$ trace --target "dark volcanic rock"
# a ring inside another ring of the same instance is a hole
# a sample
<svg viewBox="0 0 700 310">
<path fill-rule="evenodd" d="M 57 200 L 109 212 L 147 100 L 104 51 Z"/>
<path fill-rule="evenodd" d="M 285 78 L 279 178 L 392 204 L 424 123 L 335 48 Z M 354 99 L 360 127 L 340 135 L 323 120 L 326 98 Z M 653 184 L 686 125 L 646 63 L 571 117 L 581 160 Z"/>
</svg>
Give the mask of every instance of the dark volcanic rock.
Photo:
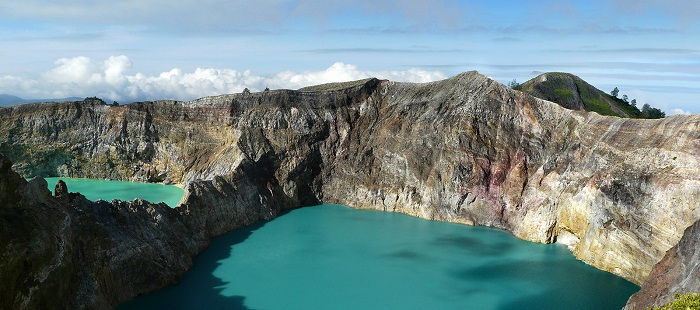
<svg viewBox="0 0 700 310">
<path fill-rule="evenodd" d="M 54 195 L 56 197 L 60 197 L 67 196 L 69 192 L 68 191 L 66 183 L 62 180 L 58 180 L 56 186 L 55 184 Z"/>
<path fill-rule="evenodd" d="M 35 178 L 27 182 L 9 168 L 11 164 L 8 158 L 0 152 L 0 263 L 0 278 L 4 286 L 0 293 L 0 309 L 108 309 L 132 297 L 175 283 L 183 273 L 191 267 L 192 257 L 207 245 L 211 237 L 261 219 L 275 216 L 275 210 L 261 210 L 255 184 L 248 181 L 217 182 L 201 181 L 192 184 L 183 208 L 171 208 L 164 204 L 154 204 L 138 199 L 129 203 L 116 200 L 91 202 L 81 195 L 66 192 L 65 185 L 58 187 L 56 198 L 52 196 L 44 179 Z M 236 201 L 216 197 L 231 195 Z"/>
<path fill-rule="evenodd" d="M 172 220 L 177 212 L 164 205 L 153 205 L 142 201 L 128 202 L 90 202 L 80 195 L 68 195 L 59 191 L 56 198 L 52 197 L 45 181 L 39 177 L 26 182 L 13 171 L 3 169 L 0 175 L 0 195 L 3 199 L 0 205 L 0 241 L 1 253 L 0 276 L 3 282 L 0 298 L 3 309 L 30 309 L 109 308 L 117 303 L 138 293 L 155 289 L 173 281 L 191 265 L 191 257 L 197 249 L 157 240 L 187 240 L 181 219 Z M 0 153 L 0 160 L 7 163 L 7 158 Z"/>
</svg>

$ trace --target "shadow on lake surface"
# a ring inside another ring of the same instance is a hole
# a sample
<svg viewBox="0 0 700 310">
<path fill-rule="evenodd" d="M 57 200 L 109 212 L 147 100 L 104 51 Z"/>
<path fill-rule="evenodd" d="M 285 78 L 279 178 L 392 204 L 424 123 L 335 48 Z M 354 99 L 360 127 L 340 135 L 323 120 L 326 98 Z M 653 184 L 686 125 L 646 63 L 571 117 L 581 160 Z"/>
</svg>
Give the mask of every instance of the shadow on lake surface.
<svg viewBox="0 0 700 310">
<path fill-rule="evenodd" d="M 116 310 L 158 309 L 251 309 L 245 305 L 245 296 L 226 296 L 222 294 L 226 283 L 213 275 L 215 270 L 220 266 L 222 261 L 233 255 L 232 247 L 243 242 L 256 230 L 264 226 L 268 222 L 259 222 L 249 226 L 240 228 L 213 239 L 209 247 L 194 259 L 194 266 L 180 279 L 180 283 L 146 295 L 139 296 L 118 306 Z"/>
<path fill-rule="evenodd" d="M 506 294 L 511 286 L 516 287 L 518 282 L 529 283 L 538 283 L 537 289 L 530 290 L 528 294 L 523 294 L 518 298 L 498 307 L 499 309 L 620 309 L 625 305 L 629 296 L 638 290 L 638 287 L 629 284 L 626 280 L 613 276 L 609 273 L 592 268 L 579 261 L 565 257 L 552 255 L 544 257 L 514 261 L 493 261 L 487 266 L 470 267 L 455 271 L 451 276 L 468 283 L 482 283 L 487 280 L 495 280 L 505 285 L 501 288 Z M 605 294 L 616 290 L 618 294 Z M 549 247 L 553 245 L 542 245 L 541 248 Z M 544 254 L 550 251 L 544 250 Z"/>
<path fill-rule="evenodd" d="M 563 246 L 537 244 L 520 240 L 509 234 L 495 229 L 421 220 L 404 215 L 384 212 L 355 210 L 335 205 L 327 205 L 296 209 L 286 212 L 271 222 L 263 222 L 239 229 L 214 239 L 210 247 L 194 260 L 194 268 L 181 279 L 181 283 L 126 303 L 117 309 L 328 309 L 392 309 L 460 308 L 465 309 L 619 309 L 638 287 L 614 275 L 595 269 L 580 262 Z"/>
</svg>

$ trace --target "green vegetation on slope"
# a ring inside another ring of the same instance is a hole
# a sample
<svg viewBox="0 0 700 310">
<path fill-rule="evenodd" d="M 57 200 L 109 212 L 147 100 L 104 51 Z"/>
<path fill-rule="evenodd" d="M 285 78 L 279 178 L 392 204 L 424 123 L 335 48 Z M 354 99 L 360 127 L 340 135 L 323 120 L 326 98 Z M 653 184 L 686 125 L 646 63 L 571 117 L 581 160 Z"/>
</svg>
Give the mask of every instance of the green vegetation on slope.
<svg viewBox="0 0 700 310">
<path fill-rule="evenodd" d="M 540 75 L 522 84 L 511 82 L 511 86 L 515 89 L 520 90 L 536 97 L 546 100 L 554 102 L 568 109 L 589 111 L 596 112 L 602 115 L 636 118 L 660 118 L 666 116 L 661 110 L 653 108 L 647 105 L 641 110 L 627 101 L 608 94 L 594 87 L 578 77 L 568 73 L 552 72 Z"/>
<path fill-rule="evenodd" d="M 602 115 L 617 116 L 623 116 L 613 111 L 610 102 L 610 97 L 586 83 L 581 79 L 573 78 L 575 83 L 580 97 L 583 103 L 584 109 L 587 111 L 592 111 L 597 112 Z"/>
<path fill-rule="evenodd" d="M 688 293 L 684 294 L 674 294 L 675 299 L 670 303 L 660 307 L 654 308 L 656 310 L 686 310 L 700 309 L 700 294 L 696 293 Z"/>
<path fill-rule="evenodd" d="M 644 116 L 644 115 L 637 107 L 633 106 L 630 104 L 619 98 L 614 97 L 608 94 L 603 94 L 606 96 L 616 104 L 618 108 L 619 108 L 630 117 L 633 118 L 649 118 Z"/>
<path fill-rule="evenodd" d="M 558 88 L 554 90 L 557 97 L 563 98 L 567 99 L 574 98 L 574 93 L 571 91 L 567 89 L 563 88 Z"/>
</svg>

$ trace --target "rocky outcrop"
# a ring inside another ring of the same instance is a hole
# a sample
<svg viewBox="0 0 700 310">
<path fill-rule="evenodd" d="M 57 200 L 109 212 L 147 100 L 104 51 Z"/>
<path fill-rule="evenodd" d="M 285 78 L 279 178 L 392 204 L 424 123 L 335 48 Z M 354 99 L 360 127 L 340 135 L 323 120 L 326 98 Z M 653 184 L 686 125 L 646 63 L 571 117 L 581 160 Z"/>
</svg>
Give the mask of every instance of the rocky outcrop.
<svg viewBox="0 0 700 310">
<path fill-rule="evenodd" d="M 424 218 L 502 228 L 528 241 L 565 243 L 580 260 L 641 284 L 664 253 L 679 241 L 684 229 L 700 218 L 697 207 L 700 196 L 700 116 L 675 116 L 660 120 L 632 120 L 570 110 L 506 87 L 473 71 L 443 81 L 421 84 L 397 83 L 373 79 L 353 83 L 326 85 L 303 91 L 280 90 L 209 97 L 189 102 L 159 101 L 115 107 L 88 102 L 19 106 L 0 109 L 0 149 L 18 163 L 14 166 L 25 176 L 37 174 L 176 182 L 185 184 L 186 197 L 173 216 L 190 229 L 192 250 L 210 237 L 257 220 L 272 218 L 282 209 L 321 202 L 338 202 L 352 207 L 401 212 Z"/>
<path fill-rule="evenodd" d="M 224 182 L 211 182 L 201 181 L 193 183 L 182 207 L 173 209 L 163 203 L 155 204 L 140 200 L 125 202 L 116 200 L 91 202 L 78 193 L 69 193 L 64 182 L 53 197 L 47 187 L 46 181 L 40 177 L 27 181 L 12 170 L 10 160 L 0 152 L 0 278 L 4 286 L 0 293 L 0 309 L 109 309 L 130 298 L 174 283 L 192 266 L 192 257 L 206 247 L 212 236 L 276 215 L 274 210 L 262 210 L 258 208 L 261 197 L 257 195 L 255 184 L 249 181 L 225 183 L 231 188 L 220 188 Z M 208 194 L 213 191 L 218 195 L 230 195 L 236 199 L 226 202 L 226 214 L 221 213 L 221 206 L 213 203 L 217 199 Z M 222 216 L 226 217 L 225 223 L 210 223 Z"/>
<path fill-rule="evenodd" d="M 646 281 L 642 285 L 642 289 L 630 298 L 625 309 L 647 309 L 650 307 L 658 307 L 667 304 L 672 301 L 675 294 L 696 293 L 700 292 L 700 220 L 686 229 L 679 243 L 669 250 L 661 261 L 655 265 Z"/>
</svg>

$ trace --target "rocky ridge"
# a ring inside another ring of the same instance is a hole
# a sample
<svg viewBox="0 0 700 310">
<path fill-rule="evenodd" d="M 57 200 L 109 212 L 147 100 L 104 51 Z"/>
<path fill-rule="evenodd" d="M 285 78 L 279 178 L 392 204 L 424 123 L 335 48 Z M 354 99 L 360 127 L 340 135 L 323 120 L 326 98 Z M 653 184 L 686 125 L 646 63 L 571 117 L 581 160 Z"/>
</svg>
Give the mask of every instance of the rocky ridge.
<svg viewBox="0 0 700 310">
<path fill-rule="evenodd" d="M 187 193 L 175 216 L 195 226 L 193 240 L 203 240 L 252 221 L 274 217 L 279 210 L 323 201 L 341 203 L 352 207 L 401 212 L 424 218 L 502 228 L 528 241 L 565 243 L 580 260 L 641 284 L 666 251 L 679 241 L 684 229 L 699 219 L 700 116 L 674 116 L 659 120 L 632 120 L 570 110 L 510 89 L 473 71 L 439 82 L 421 84 L 399 83 L 374 79 L 313 91 L 280 90 L 209 97 L 189 102 L 161 101 L 114 107 L 89 102 L 33 104 L 0 109 L 0 150 L 18 163 L 14 166 L 24 177 L 37 174 L 185 183 Z"/>
<path fill-rule="evenodd" d="M 647 309 L 650 307 L 659 307 L 667 304 L 672 301 L 675 294 L 681 294 L 691 292 L 700 292 L 700 220 L 686 229 L 679 243 L 669 250 L 661 261 L 655 265 L 650 274 L 642 285 L 642 290 L 631 296 L 625 309 Z"/>
<path fill-rule="evenodd" d="M 266 193 L 258 193 L 255 184 L 245 177 L 225 181 L 227 188 L 222 188 L 222 179 L 191 182 L 188 193 L 178 208 L 171 208 L 163 203 L 155 204 L 139 199 L 127 202 L 116 200 L 91 202 L 78 193 L 70 193 L 63 182 L 58 183 L 53 197 L 44 178 L 37 177 L 27 181 L 10 169 L 11 161 L 0 152 L 0 262 L 0 277 L 4 286 L 0 293 L 0 309 L 109 309 L 137 295 L 152 291 L 174 283 L 191 267 L 193 257 L 207 246 L 211 238 L 224 232 L 275 216 L 278 210 L 261 207 L 259 202 L 266 198 Z"/>
<path fill-rule="evenodd" d="M 3 288 L 0 292 L 0 308 L 6 309 L 73 308 L 107 308 L 139 292 L 148 291 L 173 282 L 174 276 L 182 273 L 191 266 L 191 257 L 199 247 L 195 244 L 173 244 L 181 240 L 188 240 L 187 236 L 180 233 L 184 224 L 168 206 L 149 204 L 142 201 L 126 202 L 114 201 L 110 203 L 104 201 L 92 202 L 85 199 L 82 195 L 57 191 L 56 196 L 52 196 L 43 178 L 34 178 L 28 182 L 10 169 L 10 160 L 0 153 L 0 195 L 2 199 L 0 211 L 0 238 L 1 252 L 0 277 L 3 281 Z"/>
</svg>

